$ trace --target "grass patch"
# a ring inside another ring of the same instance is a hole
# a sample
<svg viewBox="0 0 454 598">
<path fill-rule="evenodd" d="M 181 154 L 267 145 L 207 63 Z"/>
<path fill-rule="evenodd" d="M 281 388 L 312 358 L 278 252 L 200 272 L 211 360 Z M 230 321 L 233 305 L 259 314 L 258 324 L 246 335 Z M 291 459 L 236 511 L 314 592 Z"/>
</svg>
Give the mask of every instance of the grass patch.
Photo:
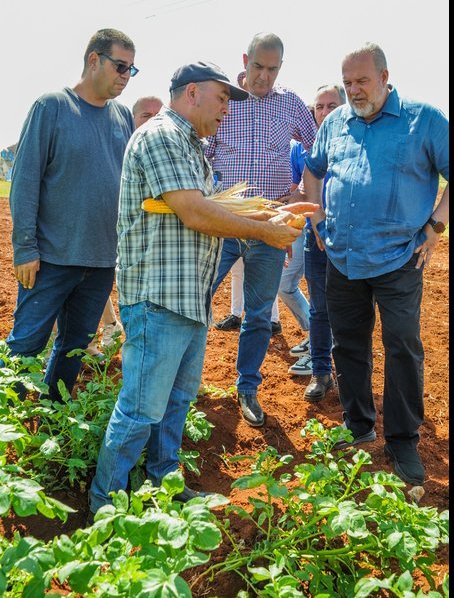
<svg viewBox="0 0 454 598">
<path fill-rule="evenodd" d="M 11 183 L 6 181 L 0 180 L 0 198 L 8 198 L 9 196 L 10 191 Z"/>
</svg>

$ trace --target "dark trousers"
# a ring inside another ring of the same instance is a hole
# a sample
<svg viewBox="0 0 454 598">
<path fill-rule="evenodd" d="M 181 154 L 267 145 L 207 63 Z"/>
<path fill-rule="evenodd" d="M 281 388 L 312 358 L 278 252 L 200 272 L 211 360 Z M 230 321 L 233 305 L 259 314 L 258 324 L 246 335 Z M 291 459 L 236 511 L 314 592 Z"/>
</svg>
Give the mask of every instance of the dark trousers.
<svg viewBox="0 0 454 598">
<path fill-rule="evenodd" d="M 327 305 L 334 341 L 333 356 L 335 363 L 341 403 L 344 409 L 345 422 L 355 436 L 365 434 L 375 425 L 376 411 L 373 399 L 371 379 L 373 366 L 372 355 L 372 335 L 375 323 L 375 304 L 379 309 L 382 325 L 382 337 L 385 353 L 385 373 L 383 403 L 384 437 L 389 444 L 409 443 L 415 446 L 419 439 L 418 429 L 424 418 L 423 395 L 423 375 L 424 353 L 420 337 L 420 308 L 422 296 L 423 270 L 415 268 L 417 257 L 416 253 L 404 266 L 392 272 L 376 277 L 351 281 L 342 274 L 328 260 L 327 275 Z"/>
</svg>

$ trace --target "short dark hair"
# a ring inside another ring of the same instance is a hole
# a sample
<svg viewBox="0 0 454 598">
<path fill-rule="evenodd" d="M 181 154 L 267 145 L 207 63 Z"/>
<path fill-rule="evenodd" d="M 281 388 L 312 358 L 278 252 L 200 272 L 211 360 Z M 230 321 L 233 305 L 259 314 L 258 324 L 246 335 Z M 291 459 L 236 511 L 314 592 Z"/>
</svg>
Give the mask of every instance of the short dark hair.
<svg viewBox="0 0 454 598">
<path fill-rule="evenodd" d="M 94 52 L 106 54 L 110 53 L 113 44 L 117 44 L 121 46 L 126 50 L 130 50 L 135 53 L 135 46 L 131 39 L 124 33 L 115 29 L 108 28 L 99 30 L 90 38 L 84 56 L 84 73 L 88 65 L 88 58 L 90 53 Z"/>
<path fill-rule="evenodd" d="M 263 32 L 255 35 L 249 45 L 247 52 L 248 57 L 251 58 L 255 52 L 258 47 L 263 48 L 268 50 L 272 50 L 277 49 L 280 53 L 281 59 L 283 58 L 284 50 L 283 42 L 276 34 L 272 33 Z"/>
</svg>

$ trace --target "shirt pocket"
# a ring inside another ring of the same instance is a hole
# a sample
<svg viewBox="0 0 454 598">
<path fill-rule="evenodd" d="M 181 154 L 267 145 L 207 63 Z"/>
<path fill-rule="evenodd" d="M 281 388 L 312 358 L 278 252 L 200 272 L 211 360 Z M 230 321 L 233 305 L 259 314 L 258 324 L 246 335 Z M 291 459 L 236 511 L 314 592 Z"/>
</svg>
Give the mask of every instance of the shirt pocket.
<svg viewBox="0 0 454 598">
<path fill-rule="evenodd" d="M 265 146 L 270 150 L 277 153 L 289 151 L 290 128 L 290 124 L 288 121 L 274 117 L 269 120 L 268 128 L 264 122 L 264 130 L 268 133 L 265 137 Z"/>
<path fill-rule="evenodd" d="M 417 227 L 406 221 L 386 218 L 373 218 L 372 225 L 373 236 L 376 240 L 374 245 L 382 248 L 382 255 L 384 260 L 398 257 L 406 248 L 418 231 Z"/>
</svg>

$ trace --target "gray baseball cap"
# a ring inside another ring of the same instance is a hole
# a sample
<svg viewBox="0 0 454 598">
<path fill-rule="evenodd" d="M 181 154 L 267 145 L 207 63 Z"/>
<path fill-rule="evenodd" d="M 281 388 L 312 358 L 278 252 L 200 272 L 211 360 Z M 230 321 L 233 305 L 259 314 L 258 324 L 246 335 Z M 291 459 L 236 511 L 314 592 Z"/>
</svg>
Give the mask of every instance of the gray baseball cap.
<svg viewBox="0 0 454 598">
<path fill-rule="evenodd" d="M 172 77 L 170 87 L 170 91 L 187 84 L 213 80 L 225 83 L 229 87 L 231 99 L 237 101 L 245 100 L 249 97 L 249 93 L 231 84 L 226 74 L 216 65 L 211 62 L 198 62 L 184 65 L 177 69 Z"/>
</svg>

